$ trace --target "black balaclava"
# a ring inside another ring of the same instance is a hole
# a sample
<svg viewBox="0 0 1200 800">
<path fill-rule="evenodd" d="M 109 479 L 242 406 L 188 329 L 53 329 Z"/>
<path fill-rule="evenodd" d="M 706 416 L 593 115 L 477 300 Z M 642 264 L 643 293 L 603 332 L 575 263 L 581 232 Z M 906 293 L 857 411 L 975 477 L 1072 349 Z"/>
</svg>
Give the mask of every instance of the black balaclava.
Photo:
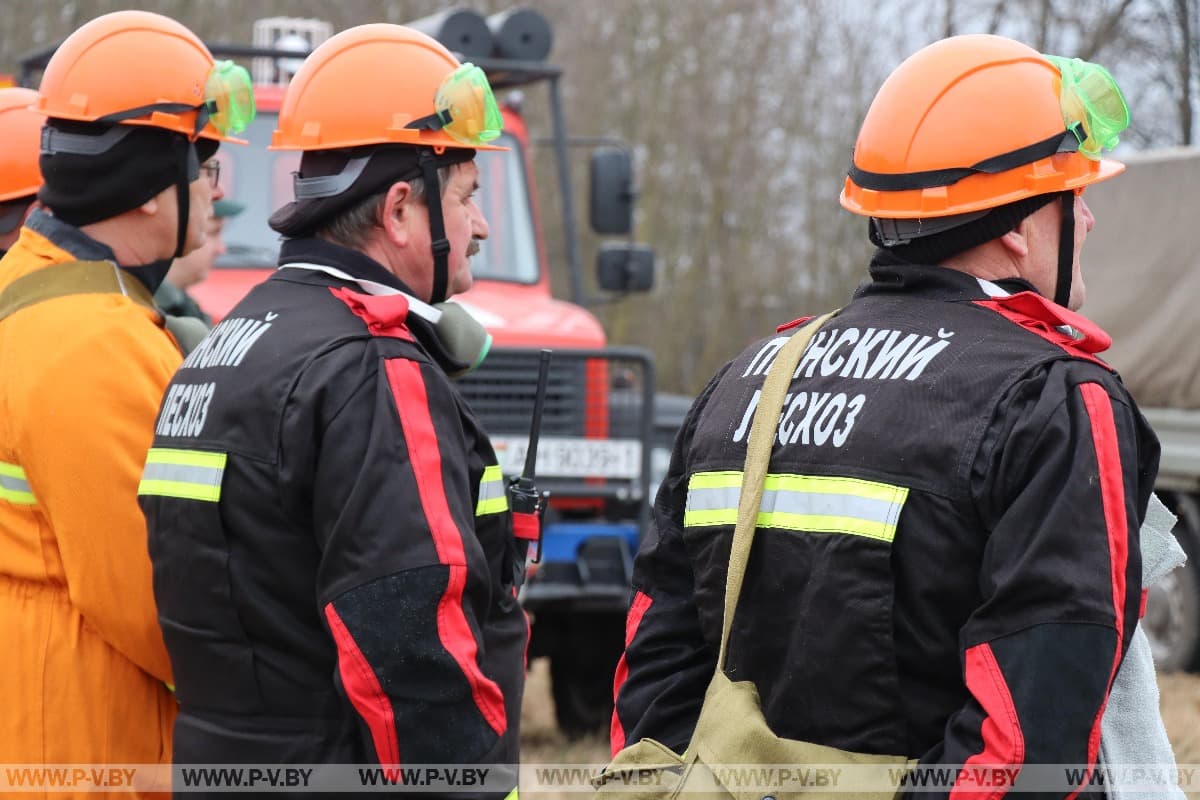
<svg viewBox="0 0 1200 800">
<path fill-rule="evenodd" d="M 1062 203 L 1063 222 L 1060 231 L 1057 280 L 1053 301 L 1067 308 L 1071 290 L 1074 247 L 1074 191 L 1065 191 L 1033 196 L 991 209 L 986 213 L 965 223 L 928 236 L 914 238 L 905 244 L 886 245 L 879 229 L 881 222 L 874 219 L 868 220 L 868 234 L 872 243 L 906 262 L 934 265 L 976 246 L 1000 237 L 1012 230 L 1025 218 L 1057 199 Z"/>
<path fill-rule="evenodd" d="M 140 279 L 153 292 L 160 285 L 172 260 L 182 255 L 186 242 L 190 201 L 190 183 L 199 177 L 199 166 L 216 152 L 219 142 L 198 138 L 193 144 L 184 135 L 151 126 L 84 123 L 52 119 L 43 127 L 42 150 L 39 162 L 44 182 L 37 197 L 61 221 L 79 227 L 114 217 L 141 205 L 172 185 L 176 186 L 177 206 L 175 256 L 145 265 L 121 265 Z"/>
</svg>

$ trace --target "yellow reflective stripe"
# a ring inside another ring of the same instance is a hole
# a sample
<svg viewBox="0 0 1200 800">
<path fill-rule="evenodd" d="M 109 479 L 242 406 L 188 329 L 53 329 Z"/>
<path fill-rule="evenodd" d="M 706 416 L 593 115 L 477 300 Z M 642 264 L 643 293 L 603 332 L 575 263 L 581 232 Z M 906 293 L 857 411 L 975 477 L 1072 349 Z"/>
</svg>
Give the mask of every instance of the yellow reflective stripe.
<svg viewBox="0 0 1200 800">
<path fill-rule="evenodd" d="M 480 516 L 508 511 L 509 508 L 507 498 L 503 497 L 493 498 L 485 501 L 481 499 L 477 506 L 476 515 Z"/>
<path fill-rule="evenodd" d="M 907 495 L 907 488 L 865 480 L 852 478 L 821 476 L 809 476 L 790 474 L 768 474 L 765 478 L 764 486 L 765 490 L 780 490 L 810 493 L 844 494 L 866 499 L 880 500 L 890 503 L 895 501 L 898 493 L 902 504 Z"/>
<path fill-rule="evenodd" d="M 724 471 L 722 472 L 714 472 L 694 473 L 689 480 L 689 491 L 693 489 L 715 489 L 735 487 L 740 489 L 743 473 L 739 471 Z"/>
<path fill-rule="evenodd" d="M 717 525 L 735 525 L 737 518 L 737 507 L 729 507 L 728 508 L 708 510 L 685 510 L 684 527 L 710 526 Z"/>
<path fill-rule="evenodd" d="M 479 516 L 504 512 L 509 510 L 508 500 L 501 469 L 497 464 L 485 467 L 479 486 L 478 501 L 475 514 Z"/>
<path fill-rule="evenodd" d="M 16 465 L 0 462 L 0 499 L 16 505 L 34 505 L 36 501 L 23 469 Z"/>
<path fill-rule="evenodd" d="M 519 800 L 519 787 L 516 787 L 506 795 L 505 800 Z"/>
<path fill-rule="evenodd" d="M 148 453 L 146 463 L 190 466 L 214 468 L 223 470 L 227 461 L 227 453 L 165 448 L 151 448 Z"/>
<path fill-rule="evenodd" d="M 223 474 L 228 454 L 221 453 L 163 448 L 152 448 L 148 454 L 142 478 L 138 488 L 138 495 L 152 495 L 213 502 L 219 501 Z"/>
<path fill-rule="evenodd" d="M 894 539 L 897 521 L 908 494 L 908 488 L 854 478 L 784 474 L 769 474 L 765 477 L 763 498 L 756 521 L 757 526 L 802 531 L 852 534 L 889 542 Z M 684 519 L 685 527 L 736 524 L 742 473 L 732 471 L 693 474 L 690 480 Z"/>
<path fill-rule="evenodd" d="M 161 496 L 215 502 L 220 500 L 220 486 L 208 487 L 186 482 L 143 479 L 139 484 L 138 495 L 144 495 Z"/>
<path fill-rule="evenodd" d="M 845 516 L 791 514 L 784 512 L 759 513 L 757 520 L 757 527 L 777 528 L 789 530 L 849 534 L 862 536 L 888 542 L 894 541 L 895 525 Z"/>
</svg>

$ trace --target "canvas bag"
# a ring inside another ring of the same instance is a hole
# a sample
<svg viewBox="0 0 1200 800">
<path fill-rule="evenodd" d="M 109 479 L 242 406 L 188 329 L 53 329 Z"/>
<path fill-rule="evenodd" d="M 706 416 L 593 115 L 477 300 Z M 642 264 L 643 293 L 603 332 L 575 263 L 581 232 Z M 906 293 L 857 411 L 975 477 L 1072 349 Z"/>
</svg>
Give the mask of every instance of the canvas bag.
<svg viewBox="0 0 1200 800">
<path fill-rule="evenodd" d="M 728 641 L 750 553 L 768 465 L 784 399 L 804 349 L 816 331 L 837 311 L 810 321 L 791 337 L 770 367 L 752 423 L 727 576 L 720 647 L 714 674 L 706 691 L 699 718 L 687 750 L 681 757 L 656 740 L 643 739 L 621 750 L 593 781 L 599 796 L 627 800 L 668 800 L 678 797 L 699 800 L 788 800 L 802 797 L 806 800 L 891 800 L 898 795 L 894 782 L 898 770 L 912 768 L 918 761 L 904 757 L 857 753 L 774 735 L 765 719 L 756 687 L 751 681 L 730 681 L 724 670 Z M 742 787 L 733 775 L 737 766 L 766 765 L 795 769 L 807 765 L 843 767 L 836 787 L 802 786 L 797 781 L 775 787 L 758 784 Z"/>
</svg>

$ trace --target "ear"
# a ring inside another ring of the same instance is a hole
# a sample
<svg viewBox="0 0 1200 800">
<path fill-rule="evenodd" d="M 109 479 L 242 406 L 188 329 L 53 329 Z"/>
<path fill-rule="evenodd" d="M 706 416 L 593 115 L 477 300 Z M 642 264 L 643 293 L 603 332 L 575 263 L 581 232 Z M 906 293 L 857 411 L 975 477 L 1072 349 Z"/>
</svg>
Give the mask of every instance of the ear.
<svg viewBox="0 0 1200 800">
<path fill-rule="evenodd" d="M 170 208 L 174 206 L 174 202 L 166 206 L 168 194 L 172 201 L 175 199 L 176 189 L 174 183 L 159 192 L 134 210 L 148 216 L 154 216 L 163 212 L 165 208 Z"/>
<path fill-rule="evenodd" d="M 1020 221 L 1016 227 L 999 238 L 999 242 L 1012 257 L 1024 259 L 1029 255 L 1029 241 L 1028 236 L 1029 216 Z"/>
<path fill-rule="evenodd" d="M 413 210 L 416 199 L 408 182 L 399 180 L 390 187 L 380 209 L 381 218 L 380 225 L 387 240 L 397 247 L 406 247 L 412 235 Z"/>
</svg>

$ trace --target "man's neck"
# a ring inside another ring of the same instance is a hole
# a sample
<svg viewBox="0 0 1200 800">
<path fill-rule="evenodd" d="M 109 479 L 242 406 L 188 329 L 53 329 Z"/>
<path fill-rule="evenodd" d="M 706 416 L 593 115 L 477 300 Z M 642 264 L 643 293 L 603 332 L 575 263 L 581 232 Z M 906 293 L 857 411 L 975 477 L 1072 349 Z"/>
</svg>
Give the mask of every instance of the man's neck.
<svg viewBox="0 0 1200 800">
<path fill-rule="evenodd" d="M 146 226 L 139 225 L 127 216 L 123 214 L 116 217 L 83 226 L 79 229 L 93 239 L 111 248 L 118 264 L 128 267 L 146 265 L 169 258 L 171 254 L 162 252 L 163 248 L 158 232 L 146 230 Z"/>
<path fill-rule="evenodd" d="M 944 260 L 939 266 L 951 269 L 993 282 L 1010 278 L 1022 278 L 1021 270 L 1004 248 L 997 241 L 989 241 Z"/>
</svg>

